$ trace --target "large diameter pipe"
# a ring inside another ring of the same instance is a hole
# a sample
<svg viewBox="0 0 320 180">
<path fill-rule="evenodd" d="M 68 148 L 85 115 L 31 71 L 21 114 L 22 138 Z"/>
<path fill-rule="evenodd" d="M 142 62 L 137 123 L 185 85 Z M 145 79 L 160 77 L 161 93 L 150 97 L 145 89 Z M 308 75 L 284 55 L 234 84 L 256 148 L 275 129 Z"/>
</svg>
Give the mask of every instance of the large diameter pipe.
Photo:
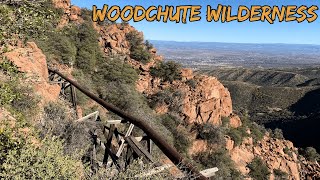
<svg viewBox="0 0 320 180">
<path fill-rule="evenodd" d="M 203 180 L 207 180 L 207 178 L 200 173 L 194 166 L 182 157 L 178 151 L 174 148 L 154 130 L 153 130 L 151 126 L 150 126 L 142 120 L 131 115 L 125 112 L 118 108 L 113 105 L 106 102 L 102 99 L 98 97 L 84 88 L 74 81 L 69 78 L 65 76 L 57 70 L 53 70 L 49 68 L 49 72 L 50 71 L 57 74 L 63 78 L 83 93 L 102 106 L 108 110 L 114 113 L 127 120 L 144 131 L 167 157 L 176 165 L 179 166 L 183 165 L 182 166 L 193 174 L 196 175 L 197 179 Z"/>
</svg>

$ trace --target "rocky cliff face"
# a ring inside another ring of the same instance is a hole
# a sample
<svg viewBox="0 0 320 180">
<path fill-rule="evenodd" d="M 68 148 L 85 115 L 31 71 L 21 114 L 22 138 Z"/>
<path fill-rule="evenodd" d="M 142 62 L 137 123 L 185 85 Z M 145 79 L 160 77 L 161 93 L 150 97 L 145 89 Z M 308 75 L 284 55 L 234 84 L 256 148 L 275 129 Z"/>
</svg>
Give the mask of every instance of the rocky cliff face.
<svg viewBox="0 0 320 180">
<path fill-rule="evenodd" d="M 63 16 L 62 16 L 59 24 L 58 27 L 63 27 L 69 23 L 70 22 L 82 23 L 83 21 L 83 20 L 80 15 L 81 15 L 81 8 L 80 8 L 76 6 L 71 5 L 71 1 L 69 0 L 52 0 L 53 4 L 56 8 L 62 9 L 63 13 L 64 12 Z"/>
<path fill-rule="evenodd" d="M 185 122 L 192 124 L 196 123 L 200 124 L 205 123 L 211 123 L 215 125 L 221 125 L 221 117 L 232 117 L 232 119 L 235 119 L 232 113 L 232 106 L 230 94 L 226 88 L 214 77 L 204 76 L 202 75 L 194 76 L 191 70 L 187 69 L 182 69 L 182 76 L 184 80 L 180 81 L 175 81 L 171 84 L 162 82 L 158 79 L 152 77 L 149 73 L 149 67 L 143 67 L 139 69 L 144 69 L 144 73 L 141 74 L 139 80 L 137 84 L 137 88 L 141 93 L 150 94 L 148 95 L 154 94 L 164 89 L 169 88 L 175 89 L 180 91 L 182 95 L 181 107 L 180 116 L 184 118 Z M 195 82 L 194 87 L 191 87 L 184 82 L 191 79 Z M 163 108 L 158 110 L 159 113 L 166 113 L 168 108 Z M 236 123 L 235 126 L 239 126 Z"/>
<path fill-rule="evenodd" d="M 39 98 L 43 104 L 50 101 L 54 101 L 58 99 L 60 91 L 60 86 L 56 84 L 56 85 L 49 84 L 48 79 L 48 72 L 46 60 L 45 56 L 35 43 L 29 42 L 26 47 L 15 48 L 11 51 L 4 54 L 4 57 L 11 61 L 18 66 L 20 71 L 25 72 L 26 80 L 25 78 L 25 83 L 27 83 L 33 87 L 36 93 L 41 98 Z"/>
<path fill-rule="evenodd" d="M 270 180 L 277 179 L 275 172 L 277 169 L 287 174 L 287 179 L 292 179 L 296 180 L 303 179 L 316 179 L 320 177 L 320 166 L 316 163 L 308 162 L 302 157 L 298 155 L 298 149 L 294 147 L 293 143 L 289 141 L 285 140 L 277 139 L 273 138 L 266 134 L 262 140 L 255 144 L 252 138 L 246 138 L 240 146 L 235 146 L 233 141 L 229 138 L 227 138 L 227 149 L 231 155 L 231 159 L 234 161 L 237 168 L 243 174 L 247 174 L 251 171 L 246 166 L 256 157 L 261 158 L 266 164 L 271 173 Z"/>
</svg>

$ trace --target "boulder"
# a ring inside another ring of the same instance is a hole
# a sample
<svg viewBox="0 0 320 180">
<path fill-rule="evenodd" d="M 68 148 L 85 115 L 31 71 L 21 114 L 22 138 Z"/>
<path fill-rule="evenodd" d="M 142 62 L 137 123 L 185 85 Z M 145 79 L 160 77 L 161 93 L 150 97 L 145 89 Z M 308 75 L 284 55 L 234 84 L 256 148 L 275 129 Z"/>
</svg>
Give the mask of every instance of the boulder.
<svg viewBox="0 0 320 180">
<path fill-rule="evenodd" d="M 45 56 L 35 43 L 31 42 L 27 42 L 27 47 L 14 49 L 13 51 L 5 53 L 4 56 L 10 61 L 11 61 L 19 67 L 19 70 L 26 73 L 26 78 L 27 78 L 26 82 L 30 84 L 34 89 L 36 94 L 41 97 L 41 102 L 57 101 L 60 93 L 60 85 L 53 85 L 49 84 L 48 79 L 48 72 L 46 60 Z"/>
</svg>

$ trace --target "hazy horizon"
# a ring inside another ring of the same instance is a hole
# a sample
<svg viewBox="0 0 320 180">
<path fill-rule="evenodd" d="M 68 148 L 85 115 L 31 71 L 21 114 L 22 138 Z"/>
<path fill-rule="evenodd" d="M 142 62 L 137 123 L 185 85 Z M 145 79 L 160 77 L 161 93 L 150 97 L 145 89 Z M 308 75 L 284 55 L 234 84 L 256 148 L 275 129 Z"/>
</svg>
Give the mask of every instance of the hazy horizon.
<svg viewBox="0 0 320 180">
<path fill-rule="evenodd" d="M 302 44 L 296 43 L 265 43 L 249 42 L 228 42 L 218 41 L 220 42 L 216 41 L 187 41 L 171 40 L 167 40 L 151 39 L 146 39 L 149 41 L 158 41 L 169 42 L 186 43 L 218 43 L 235 44 L 252 44 L 271 45 L 275 44 L 273 45 L 309 45 L 320 46 L 320 44 L 315 44 L 309 43 L 311 44 L 305 43 L 306 44 L 300 43 Z"/>
</svg>

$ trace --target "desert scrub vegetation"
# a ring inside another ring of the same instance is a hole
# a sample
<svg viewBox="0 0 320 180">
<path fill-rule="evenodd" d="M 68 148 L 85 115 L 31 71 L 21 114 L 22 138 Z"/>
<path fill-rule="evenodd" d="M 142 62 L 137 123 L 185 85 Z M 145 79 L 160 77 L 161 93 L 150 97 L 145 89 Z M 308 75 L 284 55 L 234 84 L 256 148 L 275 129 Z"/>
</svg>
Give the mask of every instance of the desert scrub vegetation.
<svg viewBox="0 0 320 180">
<path fill-rule="evenodd" d="M 190 79 L 185 82 L 191 89 L 196 89 L 197 84 L 196 80 L 192 79 Z"/>
<path fill-rule="evenodd" d="M 48 134 L 41 139 L 41 137 L 37 129 L 33 126 L 34 124 L 35 115 L 38 114 L 38 101 L 34 94 L 33 90 L 23 85 L 24 76 L 13 63 L 3 59 L 0 63 L 0 77 L 1 81 L 0 86 L 0 91 L 1 113 L 6 115 L 1 117 L 0 124 L 0 179 L 42 179 L 46 178 L 61 179 L 78 179 L 78 176 L 81 172 L 79 167 L 78 160 L 70 156 L 65 155 L 63 141 Z M 54 115 L 51 113 L 52 118 L 56 120 Z"/>
<path fill-rule="evenodd" d="M 284 180 L 288 179 L 288 174 L 287 173 L 282 171 L 279 169 L 275 169 L 274 168 L 273 173 L 275 177 L 275 179 L 280 180 Z"/>
<path fill-rule="evenodd" d="M 24 79 L 24 73 L 21 73 L 16 65 L 6 59 L 3 56 L 1 61 L 0 59 L 0 81 L 1 79 L 0 86 L 0 105 L 5 107 L 13 111 L 23 112 L 23 114 L 28 116 L 35 113 L 37 104 L 39 100 L 32 94 L 33 90 L 32 88 L 27 86 L 21 85 L 21 79 Z"/>
<path fill-rule="evenodd" d="M 169 111 L 177 112 L 181 112 L 181 110 L 182 98 L 184 94 L 179 90 L 177 90 L 170 88 L 168 88 L 163 90 L 149 96 L 148 98 L 150 107 L 154 109 L 154 108 L 162 106 L 168 106 Z"/>
<path fill-rule="evenodd" d="M 300 150 L 303 157 L 304 156 L 307 160 L 312 161 L 318 161 L 320 160 L 320 156 L 317 152 L 315 148 L 311 147 L 307 147 L 304 149 Z"/>
<path fill-rule="evenodd" d="M 138 160 L 134 160 L 129 166 L 128 169 L 124 171 L 117 174 L 114 173 L 114 169 L 110 168 L 107 169 L 103 168 L 99 169 L 97 173 L 90 176 L 87 178 L 94 179 L 106 179 L 106 178 L 111 180 L 126 179 L 137 179 L 152 180 L 157 179 L 155 180 L 170 179 L 175 179 L 170 173 L 167 169 L 159 173 L 149 176 L 143 176 L 143 173 L 151 170 L 156 166 L 153 164 L 143 163 L 141 159 L 136 159 Z"/>
<path fill-rule="evenodd" d="M 172 114 L 164 114 L 166 115 L 162 115 L 161 120 L 162 118 L 162 123 L 172 134 L 174 143 L 174 147 L 180 152 L 186 155 L 191 144 L 190 138 L 188 138 L 190 134 L 189 135 L 189 130 L 184 126 L 178 126 L 183 123 L 182 122 L 179 118 L 179 117 L 171 115 Z"/>
<path fill-rule="evenodd" d="M 129 43 L 130 45 L 130 56 L 131 58 L 141 62 L 144 63 L 144 64 L 149 62 L 151 58 L 151 54 L 149 53 L 148 49 L 151 46 L 149 42 L 148 41 L 147 47 L 145 43 L 144 45 L 143 38 L 143 36 L 139 34 L 139 33 L 135 31 L 132 31 L 126 34 L 126 39 Z"/>
<path fill-rule="evenodd" d="M 159 63 L 156 67 L 151 67 L 150 69 L 150 73 L 153 77 L 157 77 L 161 79 L 162 81 L 171 83 L 175 80 L 180 80 L 181 78 L 181 65 L 173 61 L 169 61 L 167 62 L 163 62 Z"/>
<path fill-rule="evenodd" d="M 274 129 L 272 133 L 272 137 L 278 139 L 284 139 L 283 132 L 281 129 L 277 128 L 275 129 Z"/>
<path fill-rule="evenodd" d="M 11 6 L 4 4 L 0 4 L 0 12 L 1 16 L 0 21 L 1 26 L 0 29 L 1 35 L 0 39 L 1 43 L 5 43 L 15 35 L 18 35 L 18 39 L 26 39 L 34 37 L 38 38 L 43 36 L 44 33 L 52 31 L 54 26 L 58 24 L 60 17 L 62 13 L 61 10 L 54 8 L 50 0 L 43 0 L 39 1 L 32 2 L 24 1 L 18 5 Z"/>
<path fill-rule="evenodd" d="M 239 180 L 243 179 L 243 178 L 240 172 L 236 170 L 234 163 L 231 159 L 226 150 L 222 148 L 220 148 L 213 151 L 202 152 L 197 154 L 193 157 L 194 160 L 198 162 L 203 166 L 207 168 L 210 167 L 218 167 L 219 171 L 215 174 L 214 179 L 226 179 Z"/>
<path fill-rule="evenodd" d="M 104 59 L 98 43 L 98 35 L 93 26 L 90 20 L 88 20 L 80 24 L 70 24 L 63 28 L 56 28 L 63 13 L 61 9 L 56 9 L 52 4 L 51 0 L 41 0 L 32 2 L 24 1 L 16 6 L 0 5 L 0 16 L 1 14 L 0 23 L 1 24 L 0 31 L 0 45 L 8 44 L 11 41 L 19 39 L 26 41 L 31 40 L 36 42 L 40 49 L 42 49 L 48 60 L 49 64 L 56 61 L 62 64 L 73 65 L 86 72 L 90 72 L 94 69 L 98 62 Z"/>
<path fill-rule="evenodd" d="M 260 180 L 268 180 L 270 175 L 270 172 L 268 168 L 264 162 L 258 157 L 256 157 L 252 160 L 253 161 L 246 166 L 250 169 L 249 176 L 253 178 L 253 179 Z"/>
<path fill-rule="evenodd" d="M 79 169 L 80 164 L 69 156 L 64 155 L 63 150 L 63 145 L 61 141 L 57 139 L 52 138 L 48 138 L 41 141 L 39 146 L 32 144 L 25 144 L 21 147 L 13 148 L 9 150 L 5 160 L 1 167 L 0 177 L 7 179 L 48 179 L 79 179 L 81 172 Z"/>
<path fill-rule="evenodd" d="M 262 140 L 267 131 L 263 126 L 257 124 L 257 123 L 250 121 L 249 116 L 247 115 L 245 115 L 241 117 L 242 123 L 243 128 L 248 129 L 246 128 L 250 129 L 250 134 L 249 136 L 253 138 L 254 143 L 258 143 L 257 142 Z"/>
<path fill-rule="evenodd" d="M 100 65 L 99 68 L 93 77 L 95 81 L 101 83 L 105 81 L 110 82 L 117 82 L 123 84 L 129 84 L 133 85 L 138 79 L 138 74 L 136 70 L 133 67 L 117 58 L 113 58 L 113 59 L 110 58 Z"/>
<path fill-rule="evenodd" d="M 234 141 L 235 145 L 241 145 L 242 142 L 245 137 L 249 137 L 249 136 L 246 130 L 246 127 L 241 126 L 241 127 L 236 128 L 232 128 L 232 127 L 228 130 L 227 135 L 230 136 L 233 141 Z"/>
<path fill-rule="evenodd" d="M 73 65 L 87 73 L 91 73 L 94 68 L 101 62 L 103 62 L 104 58 L 99 46 L 98 41 L 98 35 L 93 26 L 90 22 L 85 22 L 79 25 L 71 24 L 61 29 L 56 29 L 53 31 L 45 34 L 46 38 L 38 39 L 34 39 L 43 51 L 48 58 L 49 62 L 56 61 L 62 64 L 73 66 Z"/>
<path fill-rule="evenodd" d="M 225 136 L 225 132 L 224 128 L 219 127 L 214 125 L 210 123 L 203 123 L 205 124 L 198 125 L 198 138 L 206 140 L 211 144 L 225 145 L 225 139 L 224 134 Z"/>
</svg>

